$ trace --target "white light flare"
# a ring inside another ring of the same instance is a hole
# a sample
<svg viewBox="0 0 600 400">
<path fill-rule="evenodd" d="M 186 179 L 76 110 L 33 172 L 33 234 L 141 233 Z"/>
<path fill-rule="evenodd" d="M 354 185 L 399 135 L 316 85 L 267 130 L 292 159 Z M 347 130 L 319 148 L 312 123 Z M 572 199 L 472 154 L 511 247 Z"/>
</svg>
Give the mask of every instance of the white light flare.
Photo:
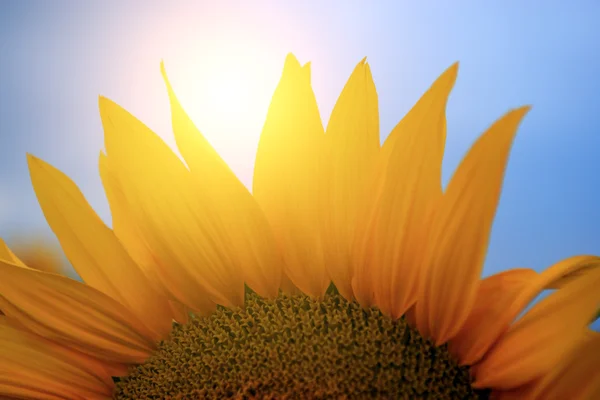
<svg viewBox="0 0 600 400">
<path fill-rule="evenodd" d="M 196 126 L 245 185 L 251 188 L 255 155 L 261 131 L 273 93 L 282 71 L 285 54 L 270 53 L 267 48 L 254 48 L 236 43 L 225 43 L 221 42 L 191 58 L 172 61 L 165 59 L 165 67 L 174 89 L 182 105 Z"/>
</svg>

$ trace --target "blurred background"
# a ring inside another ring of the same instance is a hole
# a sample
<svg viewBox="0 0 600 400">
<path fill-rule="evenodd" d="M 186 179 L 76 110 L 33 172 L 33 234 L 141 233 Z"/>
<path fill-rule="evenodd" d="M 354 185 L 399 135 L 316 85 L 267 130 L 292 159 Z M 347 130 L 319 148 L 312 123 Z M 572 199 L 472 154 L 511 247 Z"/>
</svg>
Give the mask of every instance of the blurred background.
<svg viewBox="0 0 600 400">
<path fill-rule="evenodd" d="M 510 267 L 530 267 L 540 270 L 563 258 L 582 253 L 600 254 L 600 111 L 600 2 L 592 0 L 564 1 L 517 1 L 488 2 L 463 0 L 451 2 L 383 1 L 203 1 L 186 2 L 140 1 L 0 1 L 0 235 L 9 243 L 30 235 L 52 238 L 30 185 L 25 154 L 29 152 L 53 164 L 75 180 L 99 215 L 110 224 L 110 215 L 97 170 L 98 156 L 104 145 L 97 103 L 98 95 L 107 96 L 126 108 L 173 145 L 167 94 L 160 75 L 159 64 L 162 59 L 182 103 L 201 130 L 244 183 L 250 187 L 256 146 L 270 99 L 279 78 L 286 53 L 293 51 L 302 63 L 312 60 L 312 80 L 324 123 L 353 67 L 362 57 L 368 56 L 379 95 L 382 140 L 441 72 L 455 61 L 460 61 L 459 77 L 447 109 L 448 131 L 443 177 L 444 185 L 475 138 L 508 109 L 525 104 L 535 106 L 522 125 L 512 151 L 484 272 L 485 276 Z"/>
</svg>

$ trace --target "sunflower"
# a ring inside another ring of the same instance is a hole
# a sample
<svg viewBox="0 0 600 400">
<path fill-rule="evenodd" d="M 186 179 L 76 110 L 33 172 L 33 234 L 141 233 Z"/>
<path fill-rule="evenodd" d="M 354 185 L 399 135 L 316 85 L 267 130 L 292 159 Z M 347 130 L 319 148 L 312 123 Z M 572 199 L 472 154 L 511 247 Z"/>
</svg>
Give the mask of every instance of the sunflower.
<svg viewBox="0 0 600 400">
<path fill-rule="evenodd" d="M 106 151 L 100 154 L 99 169 L 112 214 L 112 230 L 97 216 L 74 183 L 54 167 L 31 155 L 27 157 L 33 186 L 45 217 L 83 283 L 28 264 L 0 242 L 0 395 L 10 398 L 42 399 L 327 398 L 467 398 L 592 399 L 599 395 L 599 338 L 587 329 L 600 304 L 600 257 L 579 255 L 559 262 L 540 273 L 525 268 L 513 269 L 482 279 L 481 272 L 512 139 L 528 107 L 512 110 L 497 121 L 477 140 L 462 161 L 445 191 L 441 187 L 441 167 L 446 133 L 445 106 L 457 74 L 457 64 L 445 71 L 380 145 L 377 94 L 368 63 L 363 59 L 352 72 L 324 130 L 310 81 L 310 64 L 302 66 L 289 54 L 268 112 L 257 151 L 252 194 L 245 188 L 193 124 L 178 101 L 161 64 L 170 99 L 175 139 L 185 165 L 158 136 L 118 105 L 101 96 L 100 103 Z M 520 317 L 526 306 L 545 289 L 555 290 Z"/>
</svg>

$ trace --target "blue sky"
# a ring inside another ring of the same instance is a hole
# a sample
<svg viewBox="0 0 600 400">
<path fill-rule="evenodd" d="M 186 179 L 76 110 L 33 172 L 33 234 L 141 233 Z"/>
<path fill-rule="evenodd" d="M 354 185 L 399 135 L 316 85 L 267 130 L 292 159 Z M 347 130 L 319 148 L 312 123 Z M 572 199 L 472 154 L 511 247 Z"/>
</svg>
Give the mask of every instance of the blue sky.
<svg viewBox="0 0 600 400">
<path fill-rule="evenodd" d="M 528 2 L 514 0 L 498 2 L 330 1 L 177 2 L 175 7 L 162 2 L 1 1 L 0 12 L 0 236 L 10 239 L 20 235 L 49 233 L 29 183 L 25 153 L 30 152 L 63 170 L 78 183 L 92 205 L 105 220 L 111 220 L 97 171 L 98 154 L 102 148 L 102 134 L 96 99 L 100 93 L 122 104 L 172 144 L 167 94 L 160 76 L 159 63 L 163 59 L 176 91 L 199 127 L 245 183 L 250 184 L 254 155 L 262 122 L 287 51 L 295 52 L 301 62 L 312 61 L 314 87 L 325 122 L 350 71 L 363 56 L 367 56 L 378 88 L 383 139 L 434 79 L 455 60 L 460 61 L 459 77 L 448 106 L 448 136 L 444 166 L 445 183 L 472 142 L 489 124 L 510 108 L 529 103 L 534 107 L 521 127 L 512 152 L 484 272 L 485 276 L 510 267 L 530 267 L 540 270 L 565 257 L 585 253 L 600 254 L 600 165 L 598 161 L 600 113 L 600 26 L 600 3 L 592 0 Z M 215 93 L 230 77 L 232 98 L 215 98 Z"/>
</svg>

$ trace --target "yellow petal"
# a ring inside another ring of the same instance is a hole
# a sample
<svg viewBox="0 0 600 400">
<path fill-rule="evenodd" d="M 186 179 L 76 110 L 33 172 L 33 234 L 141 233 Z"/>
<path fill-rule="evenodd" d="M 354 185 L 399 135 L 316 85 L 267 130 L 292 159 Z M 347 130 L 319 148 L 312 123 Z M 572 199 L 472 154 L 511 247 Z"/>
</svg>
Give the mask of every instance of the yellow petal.
<svg viewBox="0 0 600 400">
<path fill-rule="evenodd" d="M 556 366 L 561 359 L 576 347 L 583 332 L 600 304 L 600 267 L 572 281 L 537 304 L 511 327 L 507 333 L 502 336 L 488 353 L 474 368 L 476 379 L 474 387 L 492 387 L 500 389 L 511 389 L 527 383 L 543 375 Z M 600 263 L 599 257 L 595 263 Z"/>
<path fill-rule="evenodd" d="M 516 315 L 508 315 L 506 311 L 511 309 L 511 305 L 524 287 L 530 284 L 538 275 L 534 270 L 522 268 L 505 271 L 484 279 L 479 286 L 476 299 L 472 309 L 465 323 L 457 334 L 449 343 L 450 350 L 462 365 L 471 365 L 481 359 L 501 334 L 505 332 Z"/>
<path fill-rule="evenodd" d="M 0 261 L 4 260 L 8 262 L 23 268 L 28 268 L 11 250 L 6 244 L 2 238 L 0 238 Z M 0 305 L 0 317 L 4 315 L 1 304 Z"/>
<path fill-rule="evenodd" d="M 47 241 L 40 238 L 27 238 L 29 239 L 20 238 L 13 246 L 14 252 L 24 264 L 31 268 L 32 268 L 42 271 L 55 273 L 64 275 L 66 271 L 66 265 L 63 261 L 61 251 Z"/>
<path fill-rule="evenodd" d="M 501 190 L 505 167 L 513 139 L 519 124 L 529 108 L 524 107 L 509 112 L 495 123 L 477 140 L 461 163 L 450 182 L 436 213 L 435 221 L 428 239 L 429 245 L 426 252 L 425 268 L 427 272 L 421 298 L 417 305 L 419 323 L 427 323 L 429 332 L 439 346 L 455 336 L 467 318 L 476 298 L 479 280 L 485 257 L 492 224 Z"/>
<path fill-rule="evenodd" d="M 340 294 L 350 301 L 353 297 L 351 283 L 351 247 L 353 243 L 358 214 L 366 205 L 369 194 L 367 190 L 379 150 L 379 118 L 377 94 L 369 66 L 363 59 L 355 68 L 334 107 L 326 130 L 324 156 L 328 162 L 324 164 L 323 192 L 326 199 L 325 228 L 324 240 L 326 245 L 325 260 L 329 274 Z"/>
<path fill-rule="evenodd" d="M 243 304 L 244 294 L 243 277 L 233 257 L 233 249 L 229 241 L 228 230 L 236 227 L 224 227 L 214 212 L 215 207 L 209 198 L 199 191 L 196 183 L 185 166 L 161 139 L 142 123 L 126 111 L 108 99 L 100 98 L 99 104 L 105 135 L 105 145 L 107 154 L 122 186 L 131 216 L 143 238 L 157 259 L 158 273 L 161 280 L 175 299 L 195 310 L 207 310 L 214 307 L 213 301 L 226 306 L 238 306 Z"/>
<path fill-rule="evenodd" d="M 485 353 L 503 333 L 507 331 L 510 325 L 530 302 L 534 300 L 544 289 L 553 288 L 560 282 L 567 283 L 575 277 L 592 270 L 596 265 L 597 257 L 591 256 L 576 256 L 561 261 L 548 268 L 539 274 L 527 269 L 519 269 L 507 271 L 493 276 L 484 280 L 478 290 L 477 298 L 468 319 L 457 335 L 450 341 L 450 348 L 463 364 L 471 365 L 483 357 Z"/>
<path fill-rule="evenodd" d="M 39 399 L 110 399 L 114 386 L 113 382 L 100 361 L 75 351 L 70 350 L 38 336 L 18 330 L 8 325 L 4 318 L 0 318 L 0 378 L 0 394 L 22 398 Z"/>
<path fill-rule="evenodd" d="M 600 334 L 592 331 L 585 331 L 576 348 L 567 355 L 563 360 L 540 377 L 531 382 L 513 389 L 503 390 L 494 390 L 491 399 L 496 400 L 590 400 L 600 398 Z"/>
<path fill-rule="evenodd" d="M 109 205 L 112 219 L 112 229 L 119 240 L 136 263 L 153 282 L 158 281 L 156 268 L 153 268 L 154 258 L 151 249 L 144 239 L 136 224 L 131 211 L 132 205 L 128 203 L 124 191 L 123 184 L 119 181 L 115 171 L 108 158 L 105 154 L 101 153 L 99 159 L 99 171 L 101 179 Z"/>
<path fill-rule="evenodd" d="M 595 256 L 579 256 L 565 260 L 545 274 L 542 281 L 546 289 L 559 289 L 570 283 L 581 276 L 590 272 L 594 269 L 600 267 L 600 264 L 598 264 Z"/>
<path fill-rule="evenodd" d="M 370 193 L 373 200 L 368 209 L 371 213 L 367 236 L 363 243 L 376 246 L 366 251 L 370 258 L 359 260 L 360 266 L 356 272 L 356 282 L 367 282 L 366 275 L 373 275 L 373 290 L 377 306 L 385 313 L 397 318 L 416 302 L 419 273 L 419 263 L 433 206 L 441 195 L 441 167 L 444 149 L 446 128 L 445 111 L 447 100 L 457 76 L 458 64 L 454 64 L 442 74 L 390 134 L 383 146 L 377 166 L 373 189 Z"/>
<path fill-rule="evenodd" d="M 89 286 L 59 275 L 23 268 L 5 261 L 0 261 L 0 307 L 11 321 L 15 320 L 19 326 L 59 344 L 103 360 L 120 363 L 142 363 L 151 353 L 155 347 L 153 335 L 136 316 L 115 300 Z"/>
<path fill-rule="evenodd" d="M 24 268 L 28 268 L 11 250 L 6 244 L 3 239 L 0 238 L 0 260 L 8 261 L 9 262 Z"/>
<path fill-rule="evenodd" d="M 320 189 L 322 176 L 322 151 L 324 139 L 324 133 L 315 97 L 310 84 L 310 68 L 302 68 L 294 56 L 290 54 L 286 59 L 282 77 L 274 94 L 261 135 L 257 152 L 253 183 L 253 194 L 265 213 L 274 230 L 275 236 L 283 252 L 286 274 L 297 287 L 305 293 L 317 298 L 324 294 L 329 284 L 329 280 L 324 263 L 324 253 L 321 228 L 322 221 L 323 197 Z"/>
<path fill-rule="evenodd" d="M 142 233 L 139 231 L 131 212 L 131 205 L 127 203 L 127 200 L 120 182 L 106 155 L 101 153 L 99 160 L 99 167 L 100 175 L 110 207 L 112 218 L 112 227 L 116 236 L 123 245 L 136 264 L 141 268 L 148 279 L 154 286 L 157 291 L 161 293 L 164 297 L 168 297 L 168 292 L 161 280 L 158 273 L 157 259 L 149 246 L 144 240 Z M 187 322 L 188 315 L 185 306 L 174 300 L 168 298 L 169 308 L 173 319 L 181 323 Z"/>
<path fill-rule="evenodd" d="M 587 331 L 574 350 L 556 367 L 552 369 L 534 384 L 527 387 L 527 391 L 521 391 L 522 399 L 556 399 L 583 400 L 598 399 L 600 394 L 600 336 L 597 332 Z"/>
<path fill-rule="evenodd" d="M 281 278 L 282 260 L 277 248 L 273 233 L 265 216 L 253 197 L 195 126 L 179 102 L 167 77 L 163 63 L 161 69 L 168 91 L 171 104 L 173 129 L 178 148 L 195 178 L 202 195 L 208 197 L 214 207 L 211 212 L 218 216 L 223 227 L 235 227 L 226 231 L 231 248 L 230 252 L 249 286 L 262 297 L 275 298 L 278 294 Z"/>
<path fill-rule="evenodd" d="M 32 156 L 28 156 L 29 169 L 34 189 L 43 212 L 49 225 L 57 237 L 64 252 L 83 281 L 110 296 L 132 310 L 154 334 L 154 339 L 158 341 L 168 335 L 171 329 L 171 320 L 166 299 L 155 290 L 112 232 L 101 220 L 93 210 L 75 184 L 63 173 L 43 161 Z"/>
</svg>

